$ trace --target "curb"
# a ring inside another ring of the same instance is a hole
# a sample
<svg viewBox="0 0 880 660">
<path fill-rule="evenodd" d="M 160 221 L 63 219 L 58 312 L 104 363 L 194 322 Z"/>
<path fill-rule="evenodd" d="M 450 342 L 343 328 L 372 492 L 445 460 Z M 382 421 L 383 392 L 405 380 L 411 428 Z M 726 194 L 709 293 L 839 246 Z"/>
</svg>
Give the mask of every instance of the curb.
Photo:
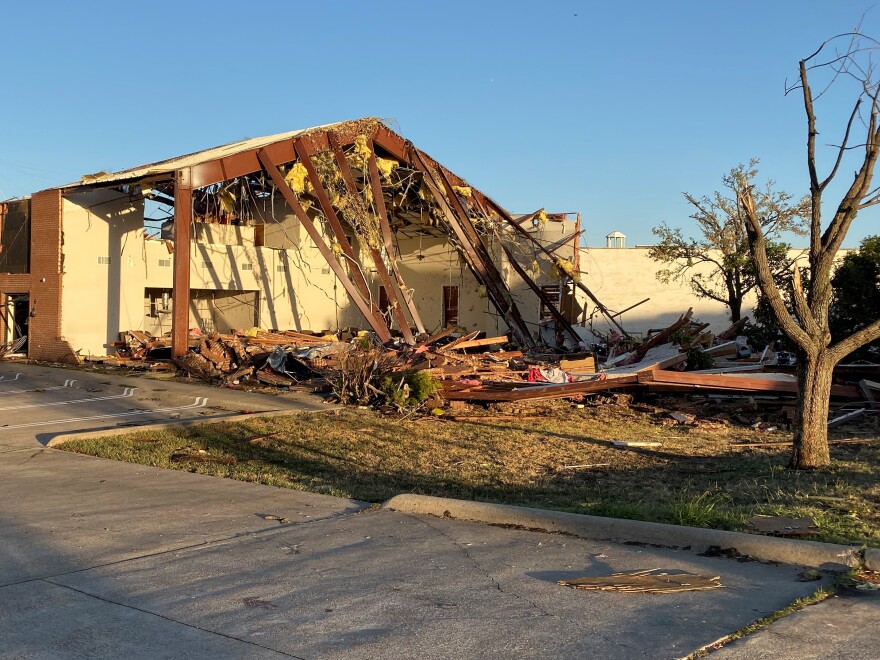
<svg viewBox="0 0 880 660">
<path fill-rule="evenodd" d="M 858 567 L 862 564 L 861 549 L 857 547 L 811 541 L 803 541 L 729 531 L 594 516 L 506 505 L 459 500 L 420 495 L 402 494 L 385 501 L 383 508 L 414 514 L 424 514 L 501 525 L 517 526 L 539 531 L 565 533 L 586 539 L 645 544 L 687 549 L 700 553 L 716 546 L 722 553 L 726 551 L 748 556 L 758 560 L 837 570 Z M 880 549 L 870 549 L 865 552 L 865 562 L 880 566 Z"/>
<path fill-rule="evenodd" d="M 102 438 L 133 434 L 138 432 L 159 430 L 176 427 L 183 427 L 216 424 L 223 422 L 235 422 L 246 421 L 256 418 L 275 417 L 280 416 L 302 414 L 310 414 L 324 411 L 323 409 L 314 411 L 292 410 L 276 410 L 224 416 L 219 415 L 197 419 L 128 426 L 95 431 L 63 433 L 53 437 L 45 446 L 54 448 L 72 440 Z"/>
</svg>

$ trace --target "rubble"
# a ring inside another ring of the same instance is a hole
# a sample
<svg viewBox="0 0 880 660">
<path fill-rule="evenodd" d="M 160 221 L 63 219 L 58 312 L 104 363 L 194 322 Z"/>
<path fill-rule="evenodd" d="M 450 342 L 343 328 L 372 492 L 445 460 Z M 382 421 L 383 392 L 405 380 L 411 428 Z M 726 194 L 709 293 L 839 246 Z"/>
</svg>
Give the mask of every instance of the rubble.
<svg viewBox="0 0 880 660">
<path fill-rule="evenodd" d="M 171 339 L 131 330 L 117 346 L 118 360 L 124 364 L 142 363 L 180 369 L 190 376 L 228 387 L 261 386 L 335 393 L 337 400 L 362 405 L 391 405 L 397 409 L 424 404 L 424 410 L 435 414 L 466 409 L 468 404 L 527 403 L 563 399 L 580 401 L 587 397 L 607 397 L 616 392 L 674 397 L 667 407 L 647 406 L 663 423 L 722 429 L 734 422 L 769 432 L 792 422 L 794 411 L 792 401 L 798 386 L 794 376 L 776 368 L 766 350 L 757 358 L 738 333 L 743 326 L 739 322 L 716 337 L 706 331 L 706 325 L 694 320 L 689 309 L 678 320 L 638 343 L 620 336 L 610 338 L 607 359 L 595 352 L 566 352 L 545 347 L 524 348 L 506 336 L 480 337 L 478 332 L 462 333 L 450 327 L 431 335 L 418 335 L 413 346 L 397 338 L 383 343 L 370 331 L 348 329 L 337 334 L 251 329 L 224 334 L 190 331 L 190 351 L 172 362 L 167 352 Z M 880 386 L 865 378 L 858 383 L 834 384 L 831 427 L 877 410 L 874 394 Z M 642 410 L 644 405 L 627 397 L 623 405 Z M 463 419 L 468 416 L 446 414 L 447 419 Z"/>
</svg>

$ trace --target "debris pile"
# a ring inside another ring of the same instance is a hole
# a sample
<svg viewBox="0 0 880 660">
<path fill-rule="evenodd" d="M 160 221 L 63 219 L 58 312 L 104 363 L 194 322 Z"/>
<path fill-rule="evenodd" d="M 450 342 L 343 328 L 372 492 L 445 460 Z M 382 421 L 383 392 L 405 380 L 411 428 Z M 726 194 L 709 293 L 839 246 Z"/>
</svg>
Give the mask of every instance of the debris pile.
<svg viewBox="0 0 880 660">
<path fill-rule="evenodd" d="M 463 335 L 450 327 L 430 336 L 420 335 L 413 346 L 397 339 L 382 344 L 373 332 L 351 329 L 335 334 L 250 329 L 229 334 L 190 332 L 190 352 L 170 363 L 169 339 L 131 330 L 116 348 L 122 362 L 164 363 L 170 369 L 175 365 L 191 376 L 230 387 L 257 385 L 334 393 L 339 401 L 361 405 L 392 404 L 400 408 L 427 403 L 425 410 L 465 403 L 491 404 L 607 396 L 613 392 L 657 394 L 650 400 L 675 399 L 651 410 L 671 424 L 723 426 L 730 423 L 746 424 L 760 431 L 772 431 L 792 422 L 798 385 L 789 365 L 777 365 L 770 350 L 756 356 L 741 335 L 742 321 L 714 337 L 707 325 L 693 320 L 691 309 L 669 326 L 653 332 L 641 342 L 617 335 L 601 351 L 564 353 L 547 348 L 522 349 L 507 336 L 481 337 L 479 331 Z M 831 426 L 875 409 L 874 397 L 880 384 L 866 379 L 834 384 Z"/>
</svg>

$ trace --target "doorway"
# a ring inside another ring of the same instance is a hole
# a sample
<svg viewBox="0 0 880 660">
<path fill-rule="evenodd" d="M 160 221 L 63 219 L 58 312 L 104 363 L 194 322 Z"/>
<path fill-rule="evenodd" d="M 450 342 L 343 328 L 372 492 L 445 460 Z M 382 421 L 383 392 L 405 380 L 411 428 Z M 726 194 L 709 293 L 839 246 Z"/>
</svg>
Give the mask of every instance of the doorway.
<svg viewBox="0 0 880 660">
<path fill-rule="evenodd" d="M 30 306 L 28 294 L 8 294 L 6 301 L 6 317 L 7 333 L 6 342 L 14 342 L 24 336 L 24 344 L 15 352 L 27 354 L 27 338 L 29 331 Z"/>
</svg>

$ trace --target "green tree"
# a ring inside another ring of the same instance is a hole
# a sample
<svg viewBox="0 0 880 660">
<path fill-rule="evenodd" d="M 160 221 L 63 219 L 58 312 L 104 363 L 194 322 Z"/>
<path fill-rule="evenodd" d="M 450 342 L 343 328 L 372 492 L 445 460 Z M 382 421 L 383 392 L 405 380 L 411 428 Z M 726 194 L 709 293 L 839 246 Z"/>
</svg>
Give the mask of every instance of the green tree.
<svg viewBox="0 0 880 660">
<path fill-rule="evenodd" d="M 842 358 L 880 338 L 880 317 L 846 336 L 832 337 L 831 326 L 832 279 L 837 254 L 852 224 L 864 209 L 880 203 L 880 189 L 872 184 L 875 166 L 880 153 L 880 84 L 874 77 L 875 69 L 872 59 L 880 50 L 880 42 L 855 32 L 837 36 L 825 42 L 812 54 L 799 62 L 797 81 L 786 92 L 799 90 L 805 111 L 807 128 L 806 159 L 810 185 L 808 272 L 805 284 L 799 267 L 793 268 L 788 291 L 790 306 L 786 305 L 785 293 L 773 271 L 762 216 L 753 187 L 747 185 L 738 195 L 739 205 L 745 216 L 751 253 L 757 268 L 759 285 L 781 329 L 795 346 L 798 357 L 798 389 L 791 466 L 797 468 L 816 468 L 830 464 L 827 425 L 833 368 Z M 816 154 L 817 122 L 814 104 L 839 90 L 851 95 L 852 109 L 841 133 L 828 174 L 823 178 L 819 176 Z M 823 218 L 824 195 L 845 161 L 852 163 L 853 178 L 833 208 L 826 227 Z M 814 95 L 810 82 L 827 75 L 819 84 L 820 93 Z"/>
<path fill-rule="evenodd" d="M 686 237 L 680 228 L 673 228 L 664 223 L 652 230 L 660 242 L 649 250 L 649 257 L 667 266 L 657 273 L 657 279 L 664 283 L 675 281 L 687 283 L 697 296 L 721 302 L 728 307 L 732 323 L 741 319 L 743 299 L 757 286 L 757 271 L 750 254 L 745 217 L 737 201 L 739 195 L 757 176 L 758 159 L 753 159 L 746 165 L 740 164 L 723 176 L 723 185 L 728 190 L 699 198 L 684 192 L 685 198 L 695 210 L 691 217 L 699 228 L 700 238 Z M 767 254 L 771 270 L 780 275 L 791 267 L 787 244 L 778 240 L 783 231 L 804 234 L 803 223 L 809 209 L 807 198 L 795 202 L 789 193 L 773 190 L 773 181 L 768 181 L 762 190 L 754 194 L 764 233 L 767 238 Z"/>
<path fill-rule="evenodd" d="M 842 260 L 836 270 L 831 282 L 833 289 L 829 322 L 832 339 L 844 338 L 869 326 L 880 318 L 880 236 L 870 236 L 863 240 L 858 251 L 847 254 Z M 866 358 L 868 346 L 880 347 L 880 341 L 875 341 L 856 351 Z"/>
</svg>

